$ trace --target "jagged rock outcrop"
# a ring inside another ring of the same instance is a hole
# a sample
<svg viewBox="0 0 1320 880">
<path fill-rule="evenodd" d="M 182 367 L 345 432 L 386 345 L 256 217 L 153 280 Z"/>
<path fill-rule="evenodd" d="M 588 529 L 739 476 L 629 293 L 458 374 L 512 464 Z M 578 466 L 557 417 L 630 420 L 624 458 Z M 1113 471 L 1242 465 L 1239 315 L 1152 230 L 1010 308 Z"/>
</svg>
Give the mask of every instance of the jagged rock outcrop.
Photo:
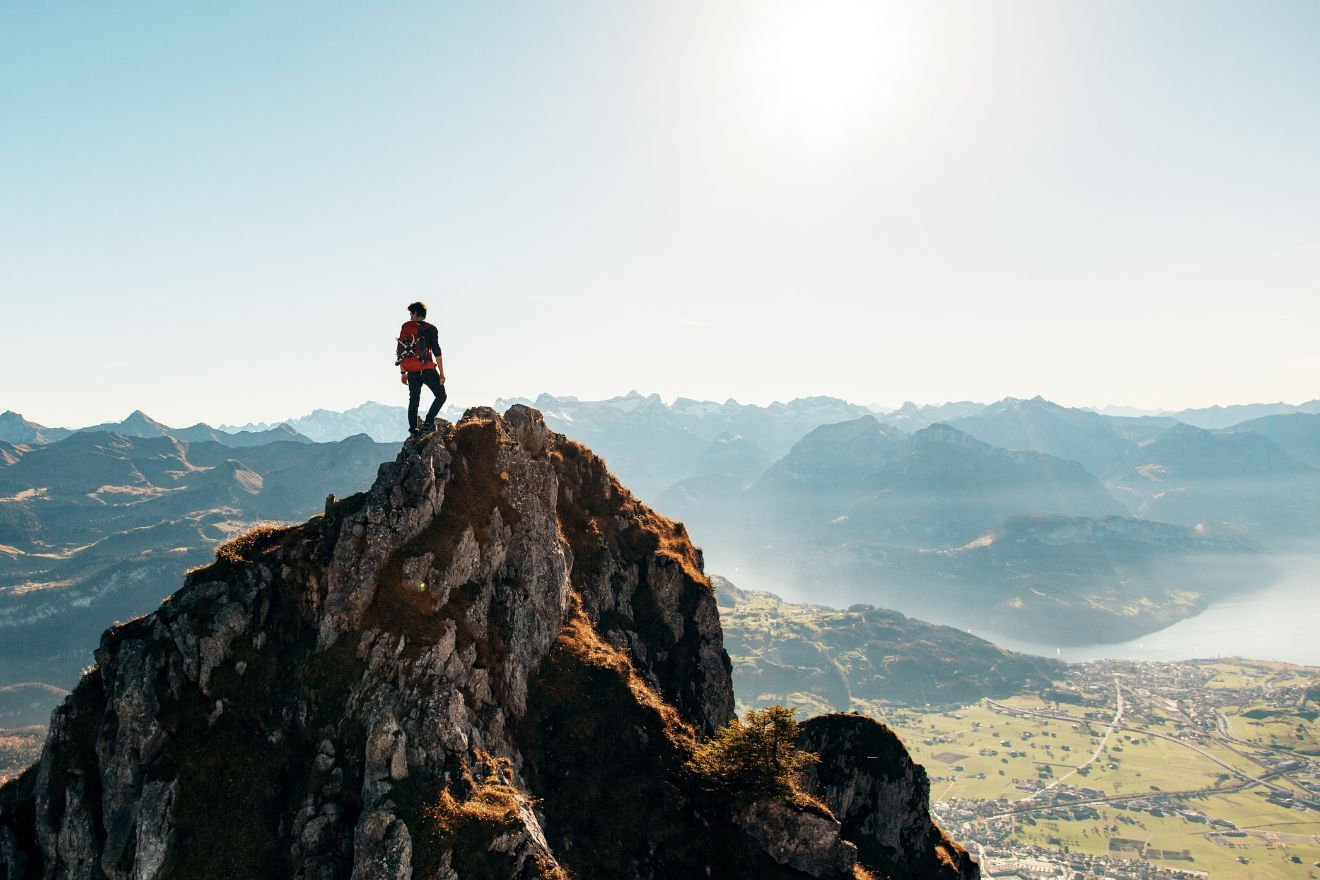
<svg viewBox="0 0 1320 880">
<path fill-rule="evenodd" d="M 843 825 L 843 835 L 857 846 L 861 860 L 891 880 L 961 880 L 979 877 L 979 870 L 968 854 L 933 822 L 929 814 L 929 783 L 925 769 L 913 762 L 897 735 L 885 725 L 865 716 L 854 714 L 832 714 L 810 718 L 800 726 L 798 746 L 820 755 L 820 762 L 805 770 L 803 785 L 828 805 Z"/>
<path fill-rule="evenodd" d="M 714 596 L 685 530 L 638 503 L 588 450 L 546 429 L 538 412 L 516 405 L 503 416 L 479 407 L 424 440 L 408 442 L 367 493 L 327 503 L 326 513 L 301 526 L 258 529 L 229 544 L 155 612 L 105 632 L 93 668 L 54 714 L 41 762 L 0 791 L 0 878 L 290 877 L 311 880 L 387 878 L 730 878 L 853 877 L 857 853 L 843 825 L 820 808 L 774 803 L 755 807 L 773 817 L 747 833 L 745 808 L 702 790 L 684 766 L 696 743 L 733 717 L 733 697 Z M 896 851 L 892 861 L 925 859 L 927 854 Z"/>
</svg>

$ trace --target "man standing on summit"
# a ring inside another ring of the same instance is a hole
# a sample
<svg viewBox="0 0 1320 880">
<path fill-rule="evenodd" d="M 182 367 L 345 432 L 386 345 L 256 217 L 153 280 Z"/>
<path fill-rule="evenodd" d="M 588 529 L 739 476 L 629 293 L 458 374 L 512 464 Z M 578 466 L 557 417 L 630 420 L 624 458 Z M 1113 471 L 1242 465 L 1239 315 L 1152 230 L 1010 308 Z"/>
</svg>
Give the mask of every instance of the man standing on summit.
<svg viewBox="0 0 1320 880">
<path fill-rule="evenodd" d="M 427 313 L 427 306 L 419 301 L 408 305 L 410 319 L 402 325 L 396 348 L 396 364 L 401 370 L 401 382 L 409 387 L 408 419 L 410 437 L 416 437 L 435 429 L 435 419 L 447 396 L 444 386 L 445 379 L 442 355 L 438 340 L 437 328 L 424 320 Z M 434 398 L 424 422 L 419 425 L 417 418 L 421 391 L 423 384 L 433 392 Z"/>
</svg>

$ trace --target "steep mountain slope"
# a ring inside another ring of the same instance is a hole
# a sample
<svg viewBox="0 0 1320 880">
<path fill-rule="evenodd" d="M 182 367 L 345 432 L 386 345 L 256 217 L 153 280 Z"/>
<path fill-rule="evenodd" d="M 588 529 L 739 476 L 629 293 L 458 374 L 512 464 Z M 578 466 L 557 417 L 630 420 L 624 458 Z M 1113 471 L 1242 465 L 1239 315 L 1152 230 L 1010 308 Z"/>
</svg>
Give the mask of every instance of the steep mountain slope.
<svg viewBox="0 0 1320 880">
<path fill-rule="evenodd" d="M 61 428 L 51 428 L 29 421 L 19 414 L 10 410 L 0 413 L 0 440 L 8 443 L 38 445 L 56 441 L 68 435 L 69 431 Z"/>
<path fill-rule="evenodd" d="M 1129 493 L 1130 504 L 1141 517 L 1193 526 L 1202 524 L 1241 531 L 1274 548 L 1283 548 L 1320 539 L 1320 470 L 1290 456 L 1267 436 L 1249 432 L 1213 432 L 1187 425 L 1178 425 L 1135 452 L 1127 469 L 1113 478 L 1114 488 Z"/>
<path fill-rule="evenodd" d="M 1053 513 L 1071 515 L 1107 515 L 1121 512 L 1121 507 L 1081 465 L 1036 452 L 996 449 L 946 425 L 935 425 L 908 436 L 869 417 L 820 428 L 805 437 L 746 492 L 747 518 L 760 517 L 772 533 L 883 541 L 921 547 L 957 546 L 976 538 L 1006 517 L 1026 513 Z"/>
<path fill-rule="evenodd" d="M 1011 451 L 991 447 L 945 425 L 936 425 L 918 432 L 880 467 L 870 473 L 858 475 L 863 494 L 846 513 L 841 527 L 846 535 L 868 540 L 895 541 L 922 547 L 959 545 L 975 539 L 1005 518 L 1026 513 L 1078 516 L 1105 516 L 1121 512 L 1122 508 L 1081 464 L 1034 451 Z"/>
<path fill-rule="evenodd" d="M 1298 412 L 1249 420 L 1235 425 L 1228 430 L 1234 433 L 1249 433 L 1267 437 L 1286 453 L 1297 460 L 1320 468 L 1320 413 L 1306 413 Z"/>
<path fill-rule="evenodd" d="M 304 526 L 254 532 L 227 546 L 156 612 L 106 632 L 94 667 L 55 714 L 40 764 L 0 790 L 0 878 L 64 877 L 529 878 L 855 878 L 859 863 L 891 878 L 976 877 L 976 865 L 929 820 L 926 779 L 886 728 L 857 715 L 806 724 L 803 738 L 821 753 L 820 775 L 808 784 L 825 805 L 773 798 L 748 804 L 701 788 L 685 766 L 696 742 L 732 717 L 733 697 L 714 596 L 685 530 L 639 504 L 588 450 L 547 431 L 537 412 L 516 406 L 504 416 L 479 408 L 383 466 L 372 491 L 337 502 Z M 864 804 L 895 806 L 885 823 L 869 822 Z"/>
<path fill-rule="evenodd" d="M 694 462 L 693 471 L 700 476 L 727 476 L 738 480 L 745 485 L 762 475 L 771 463 L 770 455 L 754 442 L 739 434 L 725 433 L 712 440 Z"/>
<path fill-rule="evenodd" d="M 7 466 L 16 463 L 30 447 L 23 444 L 17 444 L 2 440 L 0 440 L 0 466 Z"/>
<path fill-rule="evenodd" d="M 803 525 L 817 526 L 847 512 L 860 497 L 862 481 L 881 469 L 910 440 L 905 433 L 881 423 L 875 416 L 867 415 L 856 419 L 817 428 L 801 439 L 786 456 L 774 463 L 746 493 L 746 505 L 764 513 L 768 520 L 793 528 Z M 699 515 L 697 511 L 683 511 L 684 516 Z"/>
<path fill-rule="evenodd" d="M 952 420 L 948 424 L 988 444 L 1006 449 L 1036 450 L 1056 457 L 1080 462 L 1094 475 L 1102 479 L 1122 465 L 1133 448 L 1133 443 L 1121 435 L 1112 422 L 1101 415 L 1090 411 L 1063 407 L 1038 396 L 1029 400 L 1006 398 L 973 415 Z"/>
</svg>

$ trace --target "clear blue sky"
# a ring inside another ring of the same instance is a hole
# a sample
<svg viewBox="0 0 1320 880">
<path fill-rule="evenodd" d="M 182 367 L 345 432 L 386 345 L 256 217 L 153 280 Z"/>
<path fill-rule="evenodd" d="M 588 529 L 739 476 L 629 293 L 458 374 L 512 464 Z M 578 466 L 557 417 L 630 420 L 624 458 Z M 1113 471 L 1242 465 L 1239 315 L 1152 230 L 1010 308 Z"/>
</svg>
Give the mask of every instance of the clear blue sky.
<svg viewBox="0 0 1320 880">
<path fill-rule="evenodd" d="M 629 390 L 759 402 L 826 393 L 869 404 L 1043 395 L 1067 404 L 1166 406 L 1320 397 L 1320 2 L 1283 2 L 721 3 L 6 3 L 0 8 L 0 404 L 48 424 L 86 425 L 142 408 L 168 423 L 261 421 L 400 396 L 391 345 L 408 300 L 427 299 L 446 350 L 451 396 L 464 403 L 547 391 L 595 398 Z"/>
</svg>

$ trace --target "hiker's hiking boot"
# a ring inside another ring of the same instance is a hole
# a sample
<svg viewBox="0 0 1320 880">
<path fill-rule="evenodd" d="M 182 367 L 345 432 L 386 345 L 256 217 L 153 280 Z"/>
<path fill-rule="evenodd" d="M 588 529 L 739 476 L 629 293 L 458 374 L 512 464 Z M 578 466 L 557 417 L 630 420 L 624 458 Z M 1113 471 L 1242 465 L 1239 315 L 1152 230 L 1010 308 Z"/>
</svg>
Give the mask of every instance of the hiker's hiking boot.
<svg viewBox="0 0 1320 880">
<path fill-rule="evenodd" d="M 417 426 L 409 429 L 409 438 L 414 439 L 420 438 L 433 433 L 436 429 L 436 425 L 435 421 L 420 421 Z"/>
</svg>

